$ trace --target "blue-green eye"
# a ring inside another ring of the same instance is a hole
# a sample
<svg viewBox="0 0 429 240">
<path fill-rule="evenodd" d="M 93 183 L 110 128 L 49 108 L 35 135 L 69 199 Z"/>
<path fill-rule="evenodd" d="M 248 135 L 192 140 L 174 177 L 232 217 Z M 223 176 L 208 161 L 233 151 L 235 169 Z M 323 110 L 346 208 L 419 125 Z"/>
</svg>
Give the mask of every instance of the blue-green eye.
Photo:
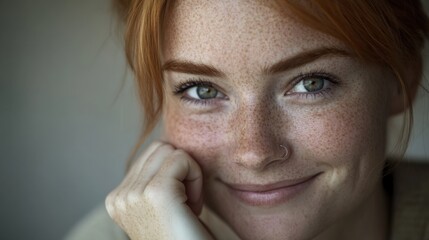
<svg viewBox="0 0 429 240">
<path fill-rule="evenodd" d="M 186 90 L 185 92 L 189 98 L 190 97 L 196 99 L 209 99 L 216 98 L 219 94 L 219 93 L 214 87 L 208 86 L 195 86 Z"/>
<path fill-rule="evenodd" d="M 322 90 L 325 84 L 325 80 L 321 78 L 311 78 L 313 79 L 309 79 L 303 80 L 303 85 L 305 89 L 309 92 L 314 92 Z"/>
<path fill-rule="evenodd" d="M 299 74 L 292 82 L 293 85 L 289 89 L 284 95 L 295 96 L 301 98 L 307 99 L 312 98 L 316 99 L 317 98 L 325 98 L 331 95 L 338 86 L 340 86 L 340 82 L 336 76 L 326 73 L 322 71 L 317 71 L 319 72 L 314 72 Z"/>
<path fill-rule="evenodd" d="M 300 81 L 295 85 L 291 91 L 291 93 L 316 93 L 324 90 L 325 89 L 329 87 L 332 82 L 321 76 L 320 77 L 314 76 L 316 77 L 312 77 L 304 79 Z"/>
<path fill-rule="evenodd" d="M 226 99 L 226 95 L 219 91 L 217 87 L 210 82 L 197 79 L 199 80 L 190 80 L 180 84 L 175 87 L 174 94 L 178 95 L 182 95 L 182 99 L 197 101 L 201 102 L 206 101 L 217 99 Z"/>
</svg>

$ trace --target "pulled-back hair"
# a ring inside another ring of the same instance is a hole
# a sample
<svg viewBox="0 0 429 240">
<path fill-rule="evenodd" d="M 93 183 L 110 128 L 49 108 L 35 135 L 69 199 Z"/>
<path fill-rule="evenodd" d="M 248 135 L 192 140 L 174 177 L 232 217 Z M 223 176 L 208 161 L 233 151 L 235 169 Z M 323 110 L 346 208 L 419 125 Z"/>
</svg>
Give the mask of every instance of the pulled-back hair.
<svg viewBox="0 0 429 240">
<path fill-rule="evenodd" d="M 396 148 L 400 156 L 404 154 L 409 140 L 413 117 L 411 103 L 416 91 L 411 86 L 416 86 L 422 76 L 422 58 L 421 54 L 426 38 L 429 34 L 429 23 L 419 0 L 317 0 L 297 1 L 277 0 L 278 6 L 289 11 L 298 20 L 309 27 L 327 34 L 345 43 L 357 57 L 364 61 L 374 63 L 389 69 L 400 84 L 404 96 L 403 103 L 408 108 L 405 112 L 401 134 Z M 128 168 L 140 147 L 156 126 L 162 112 L 163 98 L 161 51 L 161 40 L 164 17 L 168 17 L 167 0 L 114 0 L 115 7 L 125 24 L 125 50 L 128 63 L 134 73 L 144 114 L 143 128 L 139 140 L 132 152 L 128 162 Z"/>
</svg>

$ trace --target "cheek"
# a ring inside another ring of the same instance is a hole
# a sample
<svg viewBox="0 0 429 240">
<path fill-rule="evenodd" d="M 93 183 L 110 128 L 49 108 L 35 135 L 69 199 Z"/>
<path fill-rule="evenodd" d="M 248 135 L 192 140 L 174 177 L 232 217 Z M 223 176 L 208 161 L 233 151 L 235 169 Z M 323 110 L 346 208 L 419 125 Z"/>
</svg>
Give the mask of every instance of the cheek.
<svg viewBox="0 0 429 240">
<path fill-rule="evenodd" d="M 167 109 L 167 110 L 164 116 L 164 128 L 166 140 L 177 148 L 183 149 L 187 152 L 204 168 L 209 165 L 214 164 L 215 160 L 222 151 L 224 146 L 222 145 L 228 137 L 225 130 L 219 119 L 211 118 L 207 116 L 203 117 L 197 116 L 196 118 L 178 110 Z"/>
<path fill-rule="evenodd" d="M 309 111 L 294 115 L 292 127 L 290 129 L 292 138 L 291 142 L 299 153 L 299 155 L 309 159 L 316 159 L 323 160 L 332 164 L 335 162 L 352 162 L 365 155 L 371 155 L 371 159 L 377 155 L 384 154 L 386 115 L 384 109 L 380 109 L 381 104 L 376 104 L 368 100 L 363 101 L 348 101 L 330 108 Z"/>
</svg>

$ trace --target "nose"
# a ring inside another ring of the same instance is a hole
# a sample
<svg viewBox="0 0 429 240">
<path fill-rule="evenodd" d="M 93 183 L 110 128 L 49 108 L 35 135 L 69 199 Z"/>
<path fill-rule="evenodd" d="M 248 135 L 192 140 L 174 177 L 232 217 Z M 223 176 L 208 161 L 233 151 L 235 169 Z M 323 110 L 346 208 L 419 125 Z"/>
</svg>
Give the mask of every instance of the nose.
<svg viewBox="0 0 429 240">
<path fill-rule="evenodd" d="M 232 121 L 231 128 L 232 135 L 235 143 L 231 145 L 232 149 L 232 158 L 236 164 L 242 167 L 256 171 L 261 171 L 268 167 L 282 163 L 286 160 L 285 147 L 286 144 L 281 141 L 284 137 L 282 131 L 284 123 L 282 116 L 279 109 L 269 105 L 260 103 L 262 104 L 252 104 L 244 106 L 238 109 Z"/>
</svg>

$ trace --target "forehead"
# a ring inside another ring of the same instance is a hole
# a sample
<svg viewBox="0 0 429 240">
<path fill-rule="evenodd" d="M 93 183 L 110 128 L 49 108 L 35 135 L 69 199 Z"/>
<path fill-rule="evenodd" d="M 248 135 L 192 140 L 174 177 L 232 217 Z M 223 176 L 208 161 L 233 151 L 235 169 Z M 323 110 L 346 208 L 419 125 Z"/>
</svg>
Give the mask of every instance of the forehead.
<svg viewBox="0 0 429 240">
<path fill-rule="evenodd" d="M 309 28 L 299 23 L 285 11 L 279 11 L 274 1 L 217 0 L 213 1 L 189 0 L 181 0 L 174 3 L 169 10 L 164 28 L 164 37 L 163 54 L 165 60 L 178 59 L 214 65 L 227 73 L 235 70 L 238 68 L 253 69 L 257 66 L 268 66 L 280 60 L 304 51 L 322 47 L 344 47 L 341 43 L 331 37 Z"/>
</svg>

